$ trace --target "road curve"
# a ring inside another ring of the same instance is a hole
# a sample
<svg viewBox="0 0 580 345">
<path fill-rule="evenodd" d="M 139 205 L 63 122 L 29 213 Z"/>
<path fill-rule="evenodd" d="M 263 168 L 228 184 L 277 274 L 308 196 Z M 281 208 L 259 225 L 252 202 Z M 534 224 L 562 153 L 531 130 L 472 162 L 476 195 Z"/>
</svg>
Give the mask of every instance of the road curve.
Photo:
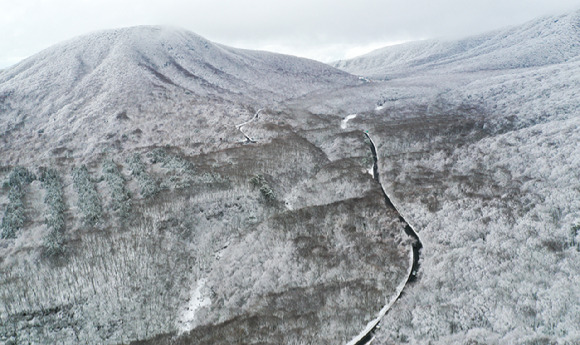
<svg viewBox="0 0 580 345">
<path fill-rule="evenodd" d="M 419 269 L 419 265 L 420 253 L 423 246 L 421 241 L 418 235 L 408 222 L 404 218 L 393 204 L 390 198 L 385 191 L 381 183 L 378 168 L 378 158 L 376 146 L 368 133 L 364 131 L 364 134 L 369 140 L 371 150 L 373 158 L 373 176 L 376 182 L 380 185 L 386 206 L 395 210 L 399 217 L 399 220 L 405 224 L 405 233 L 413 239 L 411 263 L 406 280 L 398 287 L 395 295 L 391 299 L 388 304 L 383 307 L 376 318 L 367 324 L 366 328 L 346 345 L 369 345 L 374 339 L 374 335 L 380 323 L 381 319 L 385 316 L 392 306 L 400 297 L 405 288 L 407 287 L 417 279 L 417 273 Z"/>
</svg>

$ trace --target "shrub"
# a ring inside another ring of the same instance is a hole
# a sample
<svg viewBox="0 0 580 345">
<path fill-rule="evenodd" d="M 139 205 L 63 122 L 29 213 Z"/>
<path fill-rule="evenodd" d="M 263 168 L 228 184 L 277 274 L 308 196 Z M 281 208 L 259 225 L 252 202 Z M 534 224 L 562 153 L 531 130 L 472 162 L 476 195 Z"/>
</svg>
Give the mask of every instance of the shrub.
<svg viewBox="0 0 580 345">
<path fill-rule="evenodd" d="M 263 197 L 268 201 L 273 201 L 275 200 L 275 196 L 274 192 L 269 185 L 266 184 L 261 187 L 260 186 L 260 191 Z"/>
<path fill-rule="evenodd" d="M 265 178 L 262 174 L 256 174 L 258 175 L 254 175 L 250 180 L 250 184 L 251 183 L 253 187 L 258 188 L 263 198 L 268 202 L 273 202 L 277 199 L 276 198 L 274 191 Z"/>
<path fill-rule="evenodd" d="M 83 215 L 83 223 L 87 226 L 95 226 L 102 217 L 102 204 L 93 182 L 91 181 L 89 173 L 85 165 L 74 169 L 72 174 L 73 178 L 74 188 L 78 195 L 78 207 Z"/>
<path fill-rule="evenodd" d="M 258 175 L 254 175 L 250 180 L 250 184 L 251 182 L 252 186 L 257 187 L 261 186 L 264 182 L 265 184 L 265 178 L 260 174 L 256 174 Z"/>
</svg>

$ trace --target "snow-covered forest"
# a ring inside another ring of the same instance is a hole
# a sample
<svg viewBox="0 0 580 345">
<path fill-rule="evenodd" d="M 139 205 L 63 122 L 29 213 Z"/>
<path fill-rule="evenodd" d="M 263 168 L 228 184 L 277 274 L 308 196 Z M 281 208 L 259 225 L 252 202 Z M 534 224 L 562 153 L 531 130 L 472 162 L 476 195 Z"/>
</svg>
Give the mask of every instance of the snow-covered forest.
<svg viewBox="0 0 580 345">
<path fill-rule="evenodd" d="M 423 41 L 388 47 L 354 59 L 328 65 L 295 57 L 225 47 L 183 30 L 159 27 L 134 27 L 86 35 L 49 48 L 0 73 L 0 343 L 79 344 L 347 344 L 384 310 L 384 315 L 368 337 L 375 344 L 575 344 L 580 342 L 580 102 L 580 11 L 455 41 Z M 405 230 L 408 222 L 422 242 L 417 275 L 410 279 L 415 239 Z"/>
</svg>

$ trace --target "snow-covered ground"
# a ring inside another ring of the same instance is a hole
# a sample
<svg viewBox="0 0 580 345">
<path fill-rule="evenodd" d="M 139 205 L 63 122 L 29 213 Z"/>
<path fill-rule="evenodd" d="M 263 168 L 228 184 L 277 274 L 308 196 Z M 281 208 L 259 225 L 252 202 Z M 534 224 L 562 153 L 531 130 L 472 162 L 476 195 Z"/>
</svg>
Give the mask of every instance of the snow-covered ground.
<svg viewBox="0 0 580 345">
<path fill-rule="evenodd" d="M 578 236 L 573 230 L 580 219 L 580 196 L 578 170 L 580 162 L 579 143 L 575 133 L 580 123 L 576 117 L 565 121 L 555 121 L 485 139 L 447 152 L 438 150 L 426 151 L 420 158 L 409 155 L 389 158 L 383 168 L 390 179 L 385 179 L 406 218 L 414 220 L 425 244 L 419 280 L 385 320 L 379 343 L 392 343 L 406 339 L 415 343 L 431 342 L 440 344 L 459 343 L 468 339 L 490 343 L 520 343 L 542 339 L 574 343 L 580 336 L 578 329 L 580 310 L 576 301 L 580 299 L 578 284 L 579 268 L 574 263 L 579 261 Z M 388 138 L 382 142 L 384 152 L 388 152 Z"/>
<path fill-rule="evenodd" d="M 219 145 L 235 144 L 234 135 L 225 131 L 255 114 L 257 108 L 264 106 L 274 107 L 278 102 L 300 96 L 316 90 L 328 90 L 363 83 L 356 77 L 315 61 L 266 52 L 236 49 L 214 43 L 186 30 L 165 27 L 141 26 L 94 33 L 70 40 L 47 49 L 0 73 L 0 135 L 7 139 L 0 149 L 2 163 L 25 164 L 27 159 L 40 156 L 47 160 L 54 158 L 53 150 L 66 150 L 77 159 L 123 145 L 123 149 L 162 144 L 170 144 L 183 147 L 193 153 L 191 146 L 192 137 L 208 149 L 213 140 L 226 137 Z"/>
<path fill-rule="evenodd" d="M 580 126 L 580 30 L 580 11 L 564 15 L 539 19 L 523 25 L 456 41 L 423 41 L 387 48 L 336 65 L 350 72 L 386 81 L 374 83 L 350 99 L 344 94 L 335 98 L 331 96 L 311 108 L 330 114 L 346 105 L 350 111 L 365 112 L 359 126 L 374 126 L 381 164 L 381 181 L 404 217 L 413 223 L 424 243 L 419 279 L 385 317 L 373 343 L 456 344 L 472 343 L 503 344 L 561 343 L 574 344 L 580 341 L 579 286 L 579 261 L 580 188 L 580 145 L 577 133 Z M 361 99 L 368 103 L 363 109 Z"/>
<path fill-rule="evenodd" d="M 357 117 L 357 114 L 351 114 L 344 118 L 341 122 L 341 128 L 346 130 L 348 121 L 353 119 Z"/>
<path fill-rule="evenodd" d="M 201 279 L 196 282 L 196 287 L 191 291 L 188 303 L 182 311 L 177 326 L 181 334 L 190 331 L 194 327 L 195 323 L 196 312 L 201 308 L 209 306 L 211 303 L 211 298 L 208 296 L 207 291 L 204 291 L 206 284 L 206 279 Z"/>
<path fill-rule="evenodd" d="M 380 323 L 383 318 L 389 311 L 393 305 L 400 297 L 404 290 L 407 285 L 409 276 L 412 272 L 413 263 L 414 259 L 412 251 L 409 251 L 409 262 L 407 274 L 403 280 L 399 284 L 396 288 L 395 292 L 390 298 L 387 304 L 383 306 L 377 314 L 376 318 L 368 322 L 365 328 L 355 337 L 346 344 L 348 345 L 355 345 L 364 338 Z"/>
</svg>

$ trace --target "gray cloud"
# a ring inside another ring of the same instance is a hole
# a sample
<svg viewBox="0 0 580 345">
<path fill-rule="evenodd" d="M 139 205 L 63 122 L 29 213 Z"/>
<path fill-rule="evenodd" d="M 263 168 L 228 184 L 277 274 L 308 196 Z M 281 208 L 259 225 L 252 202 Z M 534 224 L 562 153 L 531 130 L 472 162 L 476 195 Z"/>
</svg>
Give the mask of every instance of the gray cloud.
<svg viewBox="0 0 580 345">
<path fill-rule="evenodd" d="M 92 31 L 118 27 L 146 24 L 159 24 L 183 27 L 216 42 L 253 49 L 268 49 L 330 61 L 366 51 L 394 42 L 436 37 L 460 37 L 526 21 L 538 16 L 562 13 L 579 8 L 577 0 L 553 0 L 548 2 L 543 0 L 480 0 L 476 1 L 454 0 L 358 0 L 354 1 L 306 0 L 283 1 L 263 0 L 223 0 L 203 1 L 167 0 L 162 2 L 145 0 L 31 0 L 11 1 L 5 0 L 0 6 L 0 31 L 3 37 L 0 41 L 0 68 L 8 66 L 59 41 Z"/>
</svg>

